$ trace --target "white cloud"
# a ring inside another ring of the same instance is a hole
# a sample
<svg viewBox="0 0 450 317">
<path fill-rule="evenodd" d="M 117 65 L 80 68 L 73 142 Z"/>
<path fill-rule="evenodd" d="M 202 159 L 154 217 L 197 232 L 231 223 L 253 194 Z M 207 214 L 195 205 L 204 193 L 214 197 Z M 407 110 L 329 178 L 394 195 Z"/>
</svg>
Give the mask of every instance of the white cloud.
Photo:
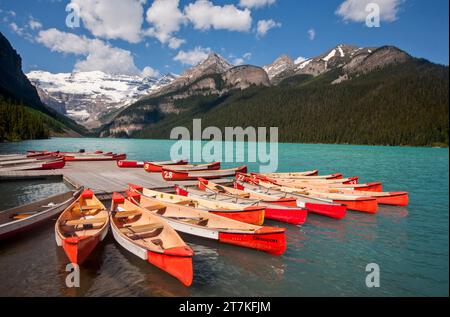
<svg viewBox="0 0 450 317">
<path fill-rule="evenodd" d="M 339 16 L 345 21 L 362 22 L 366 21 L 366 18 L 369 12 L 366 12 L 366 6 L 370 3 L 375 3 L 379 5 L 380 9 L 380 19 L 386 21 L 391 22 L 396 20 L 399 7 L 405 0 L 345 0 L 338 8 L 335 13 Z"/>
<path fill-rule="evenodd" d="M 269 20 L 262 20 L 258 21 L 257 26 L 256 32 L 259 37 L 265 36 L 269 30 L 273 28 L 277 28 L 281 27 L 281 23 L 275 22 L 275 21 L 271 19 Z"/>
<path fill-rule="evenodd" d="M 53 51 L 62 53 L 73 54 L 79 56 L 83 56 L 84 60 L 78 60 L 74 66 L 74 70 L 79 71 L 101 71 L 112 74 L 117 74 L 140 75 L 141 71 L 136 66 L 131 52 L 120 48 L 114 47 L 98 39 L 90 39 L 84 36 L 80 36 L 70 33 L 63 32 L 53 28 L 54 29 L 43 30 L 39 32 L 36 40 Z M 149 67 L 142 72 L 148 73 L 151 71 Z"/>
<path fill-rule="evenodd" d="M 252 55 L 252 53 L 248 52 L 244 54 L 243 57 L 246 61 L 247 60 L 251 59 Z"/>
<path fill-rule="evenodd" d="M 275 0 L 240 0 L 239 4 L 241 7 L 250 8 L 258 8 L 274 4 L 277 1 Z"/>
<path fill-rule="evenodd" d="M 146 13 L 146 19 L 148 23 L 152 24 L 152 27 L 146 31 L 146 35 L 148 35 L 157 38 L 161 43 L 166 44 L 172 49 L 176 49 L 184 43 L 184 40 L 175 37 L 172 35 L 180 30 L 181 25 L 185 23 L 185 18 L 179 7 L 179 0 L 155 0 Z"/>
<path fill-rule="evenodd" d="M 307 60 L 305 57 L 300 56 L 300 57 L 297 58 L 294 62 L 295 64 L 299 64 Z"/>
<path fill-rule="evenodd" d="M 178 61 L 183 64 L 192 66 L 197 64 L 206 59 L 210 53 L 210 49 L 208 48 L 197 47 L 189 51 L 185 51 L 181 50 L 174 58 L 175 61 Z"/>
<path fill-rule="evenodd" d="M 24 31 L 24 29 L 20 27 L 14 22 L 13 22 L 9 24 L 10 28 L 12 31 L 20 36 L 22 36 Z"/>
<path fill-rule="evenodd" d="M 160 77 L 160 75 L 159 71 L 156 70 L 151 67 L 147 66 L 142 71 L 142 76 L 147 77 Z"/>
<path fill-rule="evenodd" d="M 43 28 L 42 27 L 42 22 L 41 24 L 38 20 L 34 19 L 31 15 L 28 22 L 28 26 L 31 30 L 35 30 Z"/>
<path fill-rule="evenodd" d="M 232 65 L 241 65 L 245 63 L 245 60 L 242 58 L 235 58 L 232 63 L 234 64 Z"/>
<path fill-rule="evenodd" d="M 312 40 L 314 40 L 316 36 L 316 31 L 312 28 L 307 31 L 309 39 Z"/>
<path fill-rule="evenodd" d="M 197 0 L 197 1 L 186 6 L 184 10 L 186 16 L 193 24 L 195 29 L 204 30 L 208 30 L 212 28 L 218 30 L 241 31 L 239 32 L 249 31 L 252 23 L 251 12 L 249 9 L 240 10 L 233 5 L 216 6 L 211 2 L 207 0 Z"/>
<path fill-rule="evenodd" d="M 133 43 L 138 43 L 141 39 L 141 28 L 143 21 L 144 10 L 143 5 L 147 0 L 71 0 L 71 4 L 79 6 L 80 12 L 80 16 L 84 25 L 94 36 L 109 39 L 121 39 Z"/>
</svg>

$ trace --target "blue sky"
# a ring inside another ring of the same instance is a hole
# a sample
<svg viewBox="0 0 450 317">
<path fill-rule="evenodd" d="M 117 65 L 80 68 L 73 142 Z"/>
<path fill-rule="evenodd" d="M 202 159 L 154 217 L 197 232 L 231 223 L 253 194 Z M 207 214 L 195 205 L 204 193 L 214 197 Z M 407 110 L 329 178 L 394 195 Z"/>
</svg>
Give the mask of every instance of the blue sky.
<svg viewBox="0 0 450 317">
<path fill-rule="evenodd" d="M 179 73 L 205 56 L 209 50 L 216 51 L 234 64 L 246 63 L 263 66 L 270 63 L 281 54 L 287 54 L 293 58 L 316 56 L 341 43 L 363 46 L 395 45 L 414 56 L 426 58 L 434 62 L 449 65 L 449 0 L 328 0 L 324 1 L 304 0 L 108 0 L 0 0 L 0 30 L 11 42 L 22 57 L 24 71 L 40 69 L 52 72 L 69 72 L 73 70 L 100 70 L 112 73 L 159 74 L 170 72 Z M 370 2 L 377 3 L 380 9 L 380 28 L 368 28 L 365 23 L 365 5 Z M 80 27 L 71 28 L 66 25 L 66 6 L 70 3 L 80 10 Z"/>
</svg>

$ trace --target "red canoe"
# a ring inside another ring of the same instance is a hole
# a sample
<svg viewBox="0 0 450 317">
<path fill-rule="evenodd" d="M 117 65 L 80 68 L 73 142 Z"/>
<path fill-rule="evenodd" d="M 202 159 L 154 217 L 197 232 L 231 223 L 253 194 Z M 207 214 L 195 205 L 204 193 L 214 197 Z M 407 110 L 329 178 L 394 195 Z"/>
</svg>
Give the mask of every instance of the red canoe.
<svg viewBox="0 0 450 317">
<path fill-rule="evenodd" d="M 180 165 L 186 165 L 188 164 L 188 160 L 177 160 L 175 161 L 166 161 L 152 162 L 148 162 L 150 161 L 145 162 L 144 167 L 145 171 L 149 172 L 150 173 L 158 173 L 162 172 L 163 166 Z"/>
<path fill-rule="evenodd" d="M 305 209 L 312 213 L 323 216 L 339 220 L 345 218 L 347 208 L 345 205 L 333 203 L 333 201 L 324 199 L 310 197 L 305 195 L 290 193 L 286 193 L 279 190 L 265 188 L 257 184 L 258 180 L 254 180 L 250 177 L 246 177 L 245 174 L 238 174 L 235 184 L 235 188 L 243 190 L 246 192 L 261 193 L 277 198 L 295 198 L 297 206 Z"/>
<path fill-rule="evenodd" d="M 58 246 L 62 247 L 71 262 L 78 265 L 82 264 L 100 242 L 104 240 L 108 232 L 109 224 L 109 214 L 105 207 L 95 196 L 91 190 L 84 190 L 77 200 L 72 203 L 60 216 L 57 220 L 55 226 L 55 238 Z"/>
<path fill-rule="evenodd" d="M 122 160 L 118 160 L 117 162 L 117 166 L 120 168 L 143 168 L 145 163 L 142 161 L 132 161 Z"/>
<path fill-rule="evenodd" d="M 245 205 L 259 205 L 265 207 L 265 218 L 281 222 L 289 223 L 295 225 L 300 225 L 306 222 L 308 211 L 305 209 L 297 207 L 295 198 L 275 198 L 268 195 L 249 193 L 241 190 L 220 185 L 204 179 L 199 179 L 198 188 L 201 190 L 197 190 L 186 188 L 178 193 L 188 196 L 191 194 L 203 197 L 204 194 L 211 199 L 222 201 L 227 201 Z M 290 206 L 286 205 L 287 202 L 294 204 Z M 210 192 L 211 194 L 207 195 L 203 192 Z"/>
<path fill-rule="evenodd" d="M 196 180 L 199 178 L 210 179 L 216 179 L 226 177 L 234 177 L 238 173 L 247 173 L 247 166 L 241 166 L 241 167 L 219 170 L 195 171 L 175 171 L 168 168 L 163 168 L 162 175 L 163 179 L 167 181 L 175 181 Z"/>
<path fill-rule="evenodd" d="M 334 203 L 344 205 L 350 210 L 363 212 L 370 213 L 376 213 L 378 209 L 378 204 L 377 199 L 370 196 L 359 196 L 343 194 L 338 194 L 323 192 L 319 190 L 307 188 L 301 188 L 303 189 L 289 187 L 286 185 L 277 185 L 264 180 L 259 179 L 258 184 L 270 189 L 277 189 L 283 192 L 291 194 L 302 194 L 310 197 L 324 199 L 332 201 Z"/>
<path fill-rule="evenodd" d="M 193 251 L 181 238 L 176 232 L 163 218 L 152 212 L 138 206 L 115 192 L 112 198 L 112 211 L 110 215 L 111 230 L 116 241 L 124 248 L 131 253 L 164 271 L 176 278 L 186 286 L 191 286 L 193 279 L 193 268 L 192 261 Z"/>
<path fill-rule="evenodd" d="M 211 239 L 223 243 L 254 249 L 276 255 L 282 255 L 286 249 L 286 244 L 285 229 L 283 228 L 260 226 L 253 225 L 218 216 L 195 208 L 160 201 L 160 200 L 142 195 L 143 196 L 128 198 L 136 204 L 150 211 L 163 218 L 177 231 L 203 238 Z"/>
<path fill-rule="evenodd" d="M 136 192 L 137 194 L 155 198 L 161 201 L 175 203 L 181 205 L 190 206 L 224 217 L 249 224 L 260 225 L 264 224 L 265 212 L 265 206 L 245 206 L 230 202 L 223 202 L 210 200 L 202 198 L 198 198 L 185 197 L 188 195 L 182 195 L 182 193 L 178 187 L 176 187 L 176 194 L 165 193 L 145 188 L 133 184 L 129 184 L 130 190 Z"/>
<path fill-rule="evenodd" d="M 114 154 L 110 155 L 106 154 L 102 155 L 85 155 L 81 154 L 73 155 L 64 155 L 64 160 L 67 161 L 112 161 L 125 160 L 126 158 L 126 154 L 122 153 L 123 154 Z"/>
</svg>

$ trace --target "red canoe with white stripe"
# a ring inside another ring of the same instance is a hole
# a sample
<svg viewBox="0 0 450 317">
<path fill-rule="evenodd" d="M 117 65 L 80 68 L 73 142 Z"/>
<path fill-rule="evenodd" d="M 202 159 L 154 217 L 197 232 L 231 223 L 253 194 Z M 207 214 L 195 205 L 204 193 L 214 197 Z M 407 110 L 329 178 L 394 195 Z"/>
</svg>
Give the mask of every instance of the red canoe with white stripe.
<svg viewBox="0 0 450 317">
<path fill-rule="evenodd" d="M 178 171 L 172 170 L 168 168 L 163 168 L 162 175 L 163 179 L 167 181 L 176 181 L 193 180 L 197 180 L 198 178 L 211 179 L 216 179 L 226 177 L 234 177 L 238 173 L 247 173 L 247 166 L 242 166 L 240 167 L 228 169 L 207 171 Z"/>
<path fill-rule="evenodd" d="M 286 249 L 286 244 L 285 229 L 276 227 L 259 226 L 248 224 L 212 214 L 198 209 L 160 201 L 156 199 L 140 195 L 138 197 L 133 194 L 129 199 L 142 207 L 165 219 L 176 231 L 199 237 L 215 240 L 219 242 L 266 252 L 275 255 L 282 255 Z"/>
<path fill-rule="evenodd" d="M 143 208 L 142 208 L 127 200 L 121 195 L 114 193 L 112 200 L 112 211 L 110 215 L 111 230 L 116 241 L 124 248 L 138 257 L 166 272 L 176 278 L 186 286 L 191 286 L 193 279 L 193 272 L 192 257 L 194 253 L 190 247 L 185 243 L 174 229 L 162 218 Z"/>
<path fill-rule="evenodd" d="M 126 158 L 126 154 L 124 153 L 120 153 L 122 154 L 115 154 L 109 155 L 105 154 L 97 155 L 81 154 L 69 155 L 65 155 L 63 156 L 65 161 L 114 161 L 125 160 Z"/>
<path fill-rule="evenodd" d="M 275 199 L 278 198 L 284 198 L 295 199 L 297 206 L 305 209 L 312 213 L 323 216 L 339 220 L 345 218 L 347 207 L 341 204 L 335 204 L 332 200 L 315 198 L 300 194 L 288 193 L 275 189 L 271 189 L 263 187 L 257 184 L 258 180 L 250 177 L 245 177 L 244 174 L 238 174 L 235 183 L 235 188 L 251 193 L 269 195 Z"/>
<path fill-rule="evenodd" d="M 176 187 L 176 194 L 165 193 L 141 187 L 133 184 L 129 184 L 130 190 L 138 193 L 138 194 L 150 197 L 155 198 L 161 201 L 174 203 L 176 204 L 194 207 L 223 217 L 255 225 L 261 225 L 264 223 L 265 213 L 265 206 L 244 206 L 237 204 L 210 200 L 197 197 L 196 198 L 188 197 L 180 194 L 178 187 Z"/>
<path fill-rule="evenodd" d="M 97 198 L 91 190 L 84 190 L 77 200 L 70 205 L 60 216 L 57 220 L 55 226 L 55 238 L 58 246 L 62 247 L 67 256 L 72 263 L 80 265 L 84 262 L 100 242 L 104 240 L 108 232 L 109 224 L 109 217 L 108 212 L 105 207 Z"/>
<path fill-rule="evenodd" d="M 305 188 L 296 188 L 290 187 L 283 185 L 276 185 L 272 183 L 259 179 L 258 184 L 264 187 L 271 189 L 277 189 L 284 192 L 289 193 L 296 193 L 316 198 L 326 199 L 330 200 L 335 203 L 344 205 L 350 210 L 364 212 L 373 214 L 377 212 L 378 208 L 378 204 L 377 199 L 370 196 L 360 196 L 344 194 L 323 192 L 315 189 Z"/>
<path fill-rule="evenodd" d="M 118 160 L 117 162 L 117 166 L 120 168 L 143 168 L 145 163 L 146 162 L 140 161 L 139 161 L 121 160 Z"/>
<path fill-rule="evenodd" d="M 199 179 L 198 190 L 190 188 L 183 188 L 178 191 L 178 193 L 188 196 L 199 197 L 221 201 L 233 202 L 239 204 L 254 206 L 261 206 L 265 207 L 265 218 L 281 222 L 289 223 L 295 225 L 301 225 L 306 222 L 308 211 L 305 209 L 297 207 L 295 198 L 275 198 L 268 195 L 262 195 L 247 193 L 241 190 L 216 184 L 204 179 Z"/>
<path fill-rule="evenodd" d="M 186 165 L 188 164 L 188 160 L 175 160 L 173 161 L 166 161 L 152 162 L 146 161 L 144 164 L 144 168 L 146 172 L 153 173 L 158 173 L 162 172 L 163 166 L 180 165 Z"/>
<path fill-rule="evenodd" d="M 325 180 L 342 179 L 343 177 L 344 176 L 340 173 L 336 173 L 327 175 L 318 175 L 318 170 L 314 170 L 314 171 L 307 172 L 303 172 L 281 173 L 275 173 L 259 174 L 261 175 L 272 178 L 277 178 L 296 179 L 317 180 Z"/>
</svg>

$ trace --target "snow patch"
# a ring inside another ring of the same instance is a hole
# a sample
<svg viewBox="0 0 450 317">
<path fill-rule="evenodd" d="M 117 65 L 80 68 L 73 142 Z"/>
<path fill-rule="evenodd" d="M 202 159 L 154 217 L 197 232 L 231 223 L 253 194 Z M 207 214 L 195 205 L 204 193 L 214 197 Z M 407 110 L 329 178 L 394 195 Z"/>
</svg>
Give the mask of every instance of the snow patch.
<svg viewBox="0 0 450 317">
<path fill-rule="evenodd" d="M 336 52 L 336 51 L 334 48 L 327 56 L 322 59 L 327 62 L 331 59 L 331 58 L 335 56 Z"/>
</svg>

